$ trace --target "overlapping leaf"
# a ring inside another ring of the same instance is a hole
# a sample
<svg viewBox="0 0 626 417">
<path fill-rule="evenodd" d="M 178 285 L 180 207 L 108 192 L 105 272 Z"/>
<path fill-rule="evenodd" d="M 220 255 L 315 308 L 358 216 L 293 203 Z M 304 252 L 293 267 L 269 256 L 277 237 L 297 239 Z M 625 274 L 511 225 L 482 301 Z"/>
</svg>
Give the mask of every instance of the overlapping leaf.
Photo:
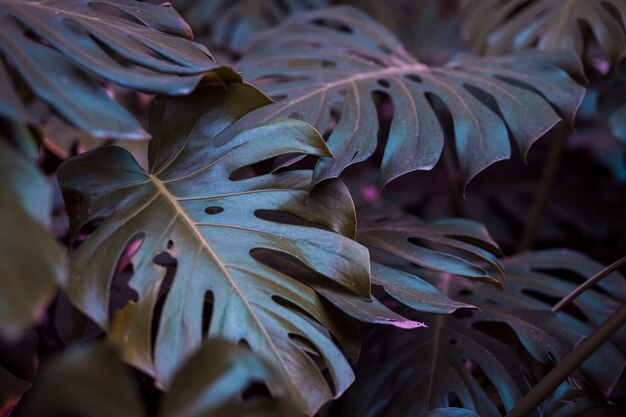
<svg viewBox="0 0 626 417">
<path fill-rule="evenodd" d="M 0 267 L 0 333 L 14 337 L 22 330 L 35 323 L 49 300 L 54 294 L 58 285 L 65 277 L 65 258 L 63 249 L 49 234 L 46 228 L 49 221 L 52 193 L 50 186 L 41 172 L 28 160 L 8 145 L 4 140 L 0 138 L 0 250 L 3 260 Z"/>
<path fill-rule="evenodd" d="M 507 273 L 507 283 L 503 291 L 488 285 L 455 279 L 448 275 L 439 276 L 434 282 L 447 295 L 479 307 L 480 311 L 465 310 L 451 316 L 420 317 L 429 324 L 429 329 L 419 332 L 375 332 L 370 339 L 369 348 L 362 359 L 362 372 L 357 371 L 357 382 L 347 395 L 346 416 L 424 416 L 434 409 L 459 404 L 483 417 L 500 417 L 499 404 L 509 412 L 541 375 L 537 375 L 526 355 L 543 364 L 552 365 L 570 351 L 577 343 L 626 299 L 626 284 L 623 276 L 615 273 L 608 277 L 594 289 L 587 291 L 573 302 L 573 307 L 555 315 L 550 309 L 551 305 L 574 289 L 577 282 L 600 270 L 602 266 L 579 253 L 557 250 L 525 254 L 504 260 L 503 264 Z M 581 367 L 581 374 L 601 392 L 610 392 L 624 369 L 624 333 L 623 329 L 613 339 L 613 344 L 604 345 Z M 538 411 L 532 415 L 543 415 Z"/>
<path fill-rule="evenodd" d="M 584 58 L 586 50 L 591 42 L 596 43 L 611 63 L 616 64 L 626 53 L 626 4 L 621 0 L 592 1 L 584 0 L 513 0 L 509 1 L 493 0 L 466 0 L 464 4 L 464 36 L 478 53 L 499 54 L 532 47 L 549 50 L 569 50 Z"/>
<path fill-rule="evenodd" d="M 315 362 L 306 353 L 311 353 L 327 364 L 338 396 L 353 381 L 352 371 L 330 334 L 347 346 L 351 331 L 327 312 L 313 288 L 267 266 L 255 257 L 261 249 L 289 255 L 323 276 L 325 281 L 366 302 L 370 298 L 369 259 L 367 249 L 353 241 L 355 222 L 353 204 L 346 189 L 337 181 L 328 182 L 309 194 L 311 171 L 295 171 L 240 179 L 241 170 L 252 164 L 287 153 L 329 154 L 320 135 L 308 125 L 300 121 L 284 119 L 262 124 L 249 111 L 269 103 L 268 98 L 250 85 L 230 85 L 227 90 L 209 86 L 183 99 L 158 99 L 150 109 L 150 126 L 155 135 L 149 150 L 150 171 L 144 172 L 126 151 L 115 147 L 98 149 L 79 156 L 62 166 L 59 175 L 74 234 L 89 221 L 105 217 L 98 229 L 74 252 L 67 294 L 79 308 L 110 332 L 110 336 L 121 346 L 124 359 L 155 377 L 160 384 L 168 384 L 176 368 L 202 342 L 203 313 L 212 312 L 207 334 L 236 341 L 243 340 L 280 370 L 302 409 L 312 413 L 334 395 Z M 128 284 L 138 293 L 138 301 L 131 301 L 108 320 L 109 288 L 116 263 L 126 246 L 138 240 L 142 243 L 132 258 L 135 274 Z M 159 318 L 156 340 L 151 339 L 151 327 L 161 286 L 170 287 Z M 390 313 L 388 323 L 412 327 L 419 325 Z M 240 130 L 233 136 L 232 125 L 236 120 Z M 164 283 L 167 269 L 174 282 Z"/>
<path fill-rule="evenodd" d="M 372 256 L 372 282 L 383 287 L 390 295 L 405 304 L 417 310 L 432 313 L 450 313 L 461 307 L 469 305 L 450 301 L 447 296 L 419 276 L 395 268 L 398 258 L 431 271 L 436 271 L 491 283 L 501 288 L 504 276 L 502 267 L 497 257 L 500 253 L 498 246 L 490 237 L 485 227 L 479 223 L 464 219 L 450 219 L 429 223 L 424 222 L 414 217 L 406 215 L 392 207 L 388 206 L 374 209 L 359 210 L 359 224 L 357 240 L 369 248 Z M 432 296 L 442 297 L 439 309 L 434 302 L 424 306 L 422 300 Z"/>
<path fill-rule="evenodd" d="M 0 67 L 0 116 L 10 119 L 33 122 L 35 113 L 27 108 L 33 100 L 23 93 L 20 80 L 24 82 L 34 97 L 41 99 L 72 123 L 97 137 L 138 138 L 147 136 L 138 122 L 108 96 L 96 80 L 105 80 L 129 88 L 156 93 L 175 94 L 190 93 L 203 78 L 233 80 L 240 78 L 230 69 L 217 65 L 203 46 L 191 42 L 191 29 L 169 5 L 158 6 L 132 0 L 0 0 L 0 55 L 6 60 Z"/>
<path fill-rule="evenodd" d="M 227 0 L 173 0 L 171 4 L 179 11 L 190 25 L 196 35 L 205 43 L 223 48 L 240 54 L 257 33 L 279 24 L 284 18 L 297 11 L 324 7 L 330 4 L 330 0 L 241 0 L 237 1 Z"/>
<path fill-rule="evenodd" d="M 219 339 L 209 341 L 183 365 L 174 378 L 171 390 L 159 406 L 157 417 L 226 417 L 230 416 L 249 417 L 275 416 L 284 417 L 296 415 L 286 399 L 266 397 L 242 399 L 242 394 L 252 383 L 272 381 L 274 386 L 280 387 L 280 380 L 268 365 L 246 349 Z M 67 353 L 48 369 L 29 408 L 29 416 L 38 417 L 69 415 L 77 417 L 139 417 L 148 415 L 137 393 L 131 376 L 119 360 L 114 349 L 106 344 L 98 344 L 90 346 L 82 346 Z"/>
<path fill-rule="evenodd" d="M 579 66 L 574 56 L 568 53 L 532 52 L 518 55 L 489 58 L 463 58 L 435 67 L 425 65 L 409 55 L 391 33 L 357 10 L 350 7 L 337 7 L 314 12 L 298 13 L 279 26 L 259 36 L 239 64 L 239 69 L 279 103 L 261 110 L 262 117 L 293 116 L 308 122 L 329 136 L 327 141 L 334 158 L 321 159 L 315 170 L 314 183 L 337 176 L 349 165 L 369 158 L 377 146 L 378 119 L 376 93 L 387 95 L 393 107 L 393 115 L 383 158 L 381 175 L 383 184 L 410 171 L 432 168 L 438 160 L 442 149 L 444 132 L 431 98 L 437 97 L 451 113 L 454 126 L 454 138 L 463 177 L 466 182 L 491 163 L 510 157 L 510 136 L 524 155 L 535 141 L 560 120 L 558 112 L 571 122 L 584 92 L 567 73 L 579 75 Z"/>
</svg>

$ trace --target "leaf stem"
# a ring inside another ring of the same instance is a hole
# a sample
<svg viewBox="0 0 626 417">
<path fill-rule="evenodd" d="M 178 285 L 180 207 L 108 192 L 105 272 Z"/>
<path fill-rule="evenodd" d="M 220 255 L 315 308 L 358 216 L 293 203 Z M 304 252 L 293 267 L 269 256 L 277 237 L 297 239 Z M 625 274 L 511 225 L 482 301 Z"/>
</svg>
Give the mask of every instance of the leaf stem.
<svg viewBox="0 0 626 417">
<path fill-rule="evenodd" d="M 552 308 L 552 312 L 558 312 L 562 310 L 577 297 L 589 288 L 610 274 L 624 265 L 626 265 L 626 255 L 600 271 L 590 278 L 588 279 L 564 297 L 556 304 Z"/>
<path fill-rule="evenodd" d="M 540 184 L 529 215 L 526 224 L 522 237 L 517 248 L 517 252 L 525 251 L 531 247 L 553 185 L 560 162 L 562 153 L 567 136 L 567 127 L 562 123 L 557 128 L 555 132 L 556 136 L 552 142 L 547 159 L 545 163 Z"/>
<path fill-rule="evenodd" d="M 543 378 L 538 383 L 505 417 L 526 417 L 534 410 L 552 393 L 557 389 L 559 385 L 569 377 L 572 373 L 622 326 L 626 321 L 626 304 L 624 304 L 610 316 L 597 328 L 585 338 L 568 354 Z"/>
</svg>

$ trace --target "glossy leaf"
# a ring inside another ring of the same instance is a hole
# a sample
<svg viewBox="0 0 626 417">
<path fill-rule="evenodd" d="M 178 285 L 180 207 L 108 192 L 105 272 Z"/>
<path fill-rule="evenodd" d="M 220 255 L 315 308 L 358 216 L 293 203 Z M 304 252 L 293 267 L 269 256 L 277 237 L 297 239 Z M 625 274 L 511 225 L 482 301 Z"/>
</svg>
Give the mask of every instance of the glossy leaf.
<svg viewBox="0 0 626 417">
<path fill-rule="evenodd" d="M 174 94 L 188 94 L 203 80 L 238 80 L 239 76 L 230 69 L 216 64 L 204 47 L 191 42 L 191 29 L 169 5 L 152 5 L 132 0 L 0 0 L 0 53 L 8 64 L 0 65 L 0 116 L 13 120 L 34 122 L 34 114 L 26 108 L 30 105 L 18 90 L 19 83 L 12 82 L 13 75 L 24 82 L 36 97 L 42 100 L 73 124 L 97 137 L 109 137 L 127 139 L 146 138 L 147 134 L 130 114 L 110 98 L 96 80 L 105 80 L 128 88 L 155 93 Z"/>
<path fill-rule="evenodd" d="M 223 48 L 236 53 L 241 53 L 252 39 L 260 32 L 278 24 L 285 18 L 296 11 L 320 8 L 330 5 L 330 0 L 245 0 L 241 1 L 223 0 L 174 0 L 170 2 L 190 25 L 195 35 L 207 44 Z"/>
<path fill-rule="evenodd" d="M 427 66 L 408 54 L 401 43 L 388 31 L 361 12 L 350 7 L 337 7 L 314 12 L 298 13 L 276 28 L 266 32 L 257 38 L 238 66 L 244 76 L 258 85 L 279 103 L 261 110 L 262 117 L 268 120 L 278 116 L 298 117 L 328 134 L 328 145 L 335 158 L 323 158 L 316 167 L 313 183 L 337 176 L 348 166 L 369 158 L 376 148 L 378 130 L 377 97 L 388 96 L 393 108 L 393 115 L 381 167 L 382 184 L 411 171 L 431 169 L 439 159 L 443 147 L 444 131 L 438 117 L 442 114 L 430 100 L 437 97 L 452 115 L 455 142 L 462 176 L 465 182 L 494 162 L 510 157 L 510 137 L 525 156 L 533 143 L 560 120 L 558 112 L 571 122 L 584 91 L 567 73 L 579 76 L 581 71 L 575 57 L 568 53 L 529 52 L 524 54 L 490 58 L 459 58 L 441 66 Z"/>
<path fill-rule="evenodd" d="M 276 380 L 276 376 L 266 364 L 244 348 L 217 339 L 210 341 L 189 359 L 176 375 L 171 391 L 166 395 L 157 413 L 158 417 L 241 416 L 282 416 L 293 415 L 287 402 L 271 398 L 255 398 L 241 401 L 241 393 L 252 383 Z M 115 349 L 104 343 L 75 348 L 66 353 L 46 370 L 29 410 L 29 416 L 38 417 L 69 415 L 79 417 L 139 417 L 148 416 L 136 390 L 131 375 L 118 358 Z"/>
<path fill-rule="evenodd" d="M 357 240 L 368 247 L 372 254 L 372 282 L 384 287 L 389 294 L 400 301 L 418 310 L 433 313 L 451 313 L 462 304 L 453 305 L 446 302 L 442 303 L 442 309 L 427 310 L 414 304 L 428 293 L 440 293 L 420 277 L 394 268 L 399 259 L 429 270 L 436 271 L 487 282 L 502 288 L 504 273 L 497 256 L 501 254 L 498 246 L 492 239 L 484 226 L 477 222 L 464 219 L 450 219 L 427 223 L 415 217 L 407 215 L 391 206 L 384 206 L 379 208 L 359 210 L 359 224 Z"/>
<path fill-rule="evenodd" d="M 314 289 L 265 265 L 254 256 L 259 249 L 288 254 L 323 276 L 325 281 L 368 301 L 370 296 L 369 255 L 365 248 L 353 241 L 355 223 L 353 203 L 343 185 L 333 180 L 308 193 L 311 171 L 297 171 L 238 178 L 246 166 L 287 153 L 329 155 L 319 134 L 304 122 L 286 119 L 261 124 L 250 112 L 270 101 L 251 85 L 230 85 L 227 90 L 212 86 L 180 99 L 156 99 L 150 110 L 150 126 L 155 135 L 149 150 L 150 172 L 144 172 L 126 151 L 116 147 L 101 148 L 74 158 L 60 167 L 59 178 L 70 217 L 73 237 L 87 222 L 109 215 L 73 255 L 67 292 L 72 302 L 109 332 L 109 336 L 121 346 L 123 359 L 152 375 L 162 384 L 168 385 L 172 375 L 185 358 L 200 345 L 203 335 L 203 311 L 213 311 L 207 334 L 236 341 L 243 340 L 280 371 L 303 410 L 311 414 L 332 397 L 341 394 L 353 380 L 351 369 L 330 335 L 344 343 L 346 334 L 326 311 Z M 126 246 L 138 239 L 141 243 L 132 258 L 135 273 L 128 285 L 137 292 L 138 301 L 131 301 L 109 320 L 109 288 L 113 271 Z M 316 356 L 327 365 L 335 387 L 335 395 L 308 353 Z M 159 318 L 153 317 L 161 286 L 169 289 Z M 151 339 L 152 321 L 159 319 L 156 340 Z M 165 283 L 167 270 L 173 282 Z M 235 121 L 239 130 L 232 134 Z M 406 327 L 408 320 L 397 324 Z"/>
<path fill-rule="evenodd" d="M 552 365 L 570 351 L 577 343 L 626 299 L 626 284 L 623 276 L 614 273 L 599 284 L 597 289 L 587 291 L 574 301 L 574 307 L 557 314 L 551 312 L 550 306 L 575 288 L 577 284 L 568 280 L 573 276 L 582 281 L 603 267 L 579 253 L 557 250 L 529 253 L 504 260 L 503 264 L 507 273 L 507 282 L 503 291 L 491 286 L 441 275 L 433 281 L 447 295 L 479 307 L 480 311 L 463 311 L 450 316 L 420 316 L 430 327 L 422 332 L 388 332 L 381 329 L 370 336 L 369 346 L 362 359 L 362 372 L 357 371 L 357 381 L 346 397 L 346 416 L 376 416 L 383 415 L 406 416 L 426 415 L 432 409 L 449 407 L 453 401 L 483 417 L 501 417 L 497 405 L 501 402 L 505 410 L 510 411 L 539 377 L 526 355 L 545 365 Z M 581 367 L 581 374 L 601 392 L 609 393 L 618 380 L 624 368 L 624 329 L 612 339 L 613 343 L 604 345 Z M 543 415 L 537 411 L 533 416 Z"/>
<path fill-rule="evenodd" d="M 0 139 L 0 231 L 0 250 L 4 259 L 0 268 L 0 333 L 12 337 L 36 322 L 48 302 L 55 293 L 58 285 L 65 277 L 65 261 L 64 250 L 49 234 L 46 228 L 50 214 L 51 202 L 51 190 L 44 176 L 30 161 L 13 149 L 4 141 Z"/>
<path fill-rule="evenodd" d="M 572 51 L 580 57 L 585 59 L 585 53 L 592 42 L 597 44 L 611 63 L 616 64 L 626 53 L 626 4 L 621 0 L 592 1 L 584 0 L 512 0 L 508 1 L 492 0 L 466 0 L 464 4 L 463 31 L 465 37 L 477 52 L 487 54 L 500 54 L 532 47 L 548 50 L 565 50 Z"/>
</svg>

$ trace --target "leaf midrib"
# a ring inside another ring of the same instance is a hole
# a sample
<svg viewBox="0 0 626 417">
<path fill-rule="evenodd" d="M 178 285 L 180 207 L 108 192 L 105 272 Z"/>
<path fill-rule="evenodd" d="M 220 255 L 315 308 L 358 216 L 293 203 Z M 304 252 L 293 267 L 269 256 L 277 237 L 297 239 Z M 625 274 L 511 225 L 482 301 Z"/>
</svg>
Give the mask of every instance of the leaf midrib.
<svg viewBox="0 0 626 417">
<path fill-rule="evenodd" d="M 265 329 L 265 327 L 236 281 L 229 272 L 226 265 L 221 260 L 217 254 L 203 236 L 193 220 L 189 216 L 179 203 L 177 198 L 170 192 L 162 181 L 156 176 L 149 174 L 149 178 L 156 187 L 158 191 L 173 208 L 177 216 L 179 216 L 192 232 L 201 245 L 201 249 L 204 248 L 230 282 L 232 287 L 243 301 L 247 309 L 254 319 L 258 327 L 271 347 L 273 352 L 281 366 L 283 373 L 289 375 L 282 360 L 282 358 L 272 339 Z"/>
</svg>

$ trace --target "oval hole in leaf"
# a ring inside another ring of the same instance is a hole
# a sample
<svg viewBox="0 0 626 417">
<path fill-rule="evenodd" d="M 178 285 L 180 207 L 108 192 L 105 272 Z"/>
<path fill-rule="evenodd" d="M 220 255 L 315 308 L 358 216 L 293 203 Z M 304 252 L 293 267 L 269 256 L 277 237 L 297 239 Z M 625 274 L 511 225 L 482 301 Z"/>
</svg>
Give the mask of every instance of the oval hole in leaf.
<svg viewBox="0 0 626 417">
<path fill-rule="evenodd" d="M 209 206 L 204 209 L 204 212 L 209 215 L 212 215 L 220 213 L 224 211 L 225 210 L 221 207 L 217 206 Z"/>
</svg>

